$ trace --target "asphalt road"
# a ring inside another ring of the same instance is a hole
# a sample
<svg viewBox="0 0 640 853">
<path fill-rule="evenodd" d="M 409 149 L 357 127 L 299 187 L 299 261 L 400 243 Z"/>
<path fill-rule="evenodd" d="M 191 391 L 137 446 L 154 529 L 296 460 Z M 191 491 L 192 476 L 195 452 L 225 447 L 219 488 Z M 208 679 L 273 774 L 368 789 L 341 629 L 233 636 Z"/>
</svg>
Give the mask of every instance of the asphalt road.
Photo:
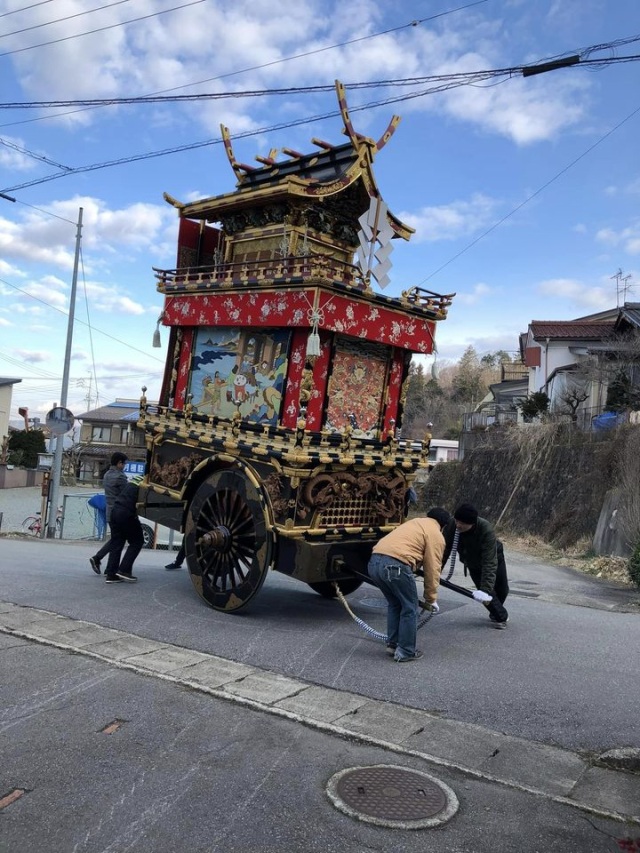
<svg viewBox="0 0 640 853">
<path fill-rule="evenodd" d="M 411 831 L 369 826 L 341 813 L 329 802 L 325 786 L 334 773 L 350 768 L 384 764 L 435 773 L 415 758 L 343 740 L 289 721 L 263 714 L 170 683 L 119 669 L 105 662 L 0 633 L 0 653 L 3 675 L 0 685 L 0 785 L 0 849 L 5 853 L 218 853 L 361 853 L 365 851 L 412 853 L 614 853 L 619 839 L 636 838 L 638 827 L 632 827 L 444 768 L 436 768 L 436 778 L 454 790 L 460 808 L 448 822 L 434 829 Z M 3 808 L 2 796 L 17 791 L 23 794 Z"/>
<path fill-rule="evenodd" d="M 139 584 L 109 586 L 92 572 L 87 561 L 94 548 L 89 544 L 5 539 L 0 539 L 1 598 L 220 656 L 312 682 L 437 713 L 454 720 L 476 723 L 491 729 L 535 741 L 595 752 L 616 747 L 640 747 L 640 728 L 637 721 L 637 651 L 640 646 L 639 590 L 603 582 L 564 568 L 539 565 L 529 557 L 507 555 L 513 592 L 508 601 L 511 618 L 507 631 L 492 630 L 483 607 L 446 589 L 440 595 L 442 612 L 421 631 L 420 644 L 426 657 L 416 665 L 399 667 L 386 658 L 383 648 L 352 621 L 338 602 L 326 600 L 298 582 L 273 572 L 250 609 L 233 616 L 212 611 L 196 595 L 186 571 L 164 571 L 167 553 L 142 551 L 135 568 Z M 379 592 L 367 584 L 348 598 L 357 615 L 381 631 L 385 626 L 383 600 Z"/>
</svg>

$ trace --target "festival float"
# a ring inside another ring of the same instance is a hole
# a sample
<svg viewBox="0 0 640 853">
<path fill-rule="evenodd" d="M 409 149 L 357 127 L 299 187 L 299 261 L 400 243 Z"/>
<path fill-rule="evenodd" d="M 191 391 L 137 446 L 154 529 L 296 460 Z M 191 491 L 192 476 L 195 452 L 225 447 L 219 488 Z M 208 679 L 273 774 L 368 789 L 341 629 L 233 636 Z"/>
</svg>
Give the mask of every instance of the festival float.
<svg viewBox="0 0 640 853">
<path fill-rule="evenodd" d="M 411 358 L 434 352 L 436 324 L 445 319 L 453 297 L 411 286 L 398 297 L 385 296 L 393 239 L 409 240 L 413 230 L 388 211 L 373 174 L 373 161 L 392 136 L 400 119 L 395 115 L 379 141 L 354 132 L 341 83 L 335 83 L 347 142 L 336 146 L 315 137 L 311 154 L 284 148 L 256 158 L 257 167 L 236 161 L 228 129 L 221 128 L 226 152 L 237 184 L 232 192 L 186 203 L 164 194 L 179 216 L 177 268 L 154 271 L 164 303 L 159 322 L 169 329 L 167 362 L 158 405 L 148 403 L 143 389 L 139 424 L 146 436 L 147 466 L 139 504 L 141 514 L 184 534 L 186 561 L 194 587 L 208 605 L 230 613 L 246 606 L 259 591 L 270 569 L 285 573 L 326 596 L 351 593 L 367 579 L 366 568 L 374 542 L 405 520 L 408 491 L 419 468 L 427 468 L 429 444 L 398 439 Z"/>
</svg>

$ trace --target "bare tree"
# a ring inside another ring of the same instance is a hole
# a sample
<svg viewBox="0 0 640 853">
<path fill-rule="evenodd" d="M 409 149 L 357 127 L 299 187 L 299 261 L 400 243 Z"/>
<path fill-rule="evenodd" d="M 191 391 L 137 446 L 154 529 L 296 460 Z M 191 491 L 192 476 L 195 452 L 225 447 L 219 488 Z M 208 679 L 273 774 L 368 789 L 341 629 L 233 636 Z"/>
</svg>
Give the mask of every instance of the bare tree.
<svg viewBox="0 0 640 853">
<path fill-rule="evenodd" d="M 564 413 L 569 414 L 571 419 L 572 423 L 576 423 L 578 418 L 577 412 L 581 404 L 585 402 L 590 396 L 585 381 L 578 378 L 571 377 L 568 380 L 565 390 L 557 397 L 564 407 Z"/>
</svg>

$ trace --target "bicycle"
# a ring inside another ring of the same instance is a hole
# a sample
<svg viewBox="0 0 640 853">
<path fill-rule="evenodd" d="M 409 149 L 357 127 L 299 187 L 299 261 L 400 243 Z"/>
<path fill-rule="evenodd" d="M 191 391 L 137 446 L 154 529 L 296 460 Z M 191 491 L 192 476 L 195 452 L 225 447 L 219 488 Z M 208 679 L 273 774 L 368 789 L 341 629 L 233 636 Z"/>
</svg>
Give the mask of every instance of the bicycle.
<svg viewBox="0 0 640 853">
<path fill-rule="evenodd" d="M 29 535 L 38 536 L 41 534 L 42 528 L 42 523 L 41 512 L 35 512 L 37 514 L 26 517 L 22 523 L 22 532 Z M 57 512 L 55 526 L 55 536 L 60 539 L 62 524 L 62 515 L 63 507 L 59 506 Z"/>
</svg>

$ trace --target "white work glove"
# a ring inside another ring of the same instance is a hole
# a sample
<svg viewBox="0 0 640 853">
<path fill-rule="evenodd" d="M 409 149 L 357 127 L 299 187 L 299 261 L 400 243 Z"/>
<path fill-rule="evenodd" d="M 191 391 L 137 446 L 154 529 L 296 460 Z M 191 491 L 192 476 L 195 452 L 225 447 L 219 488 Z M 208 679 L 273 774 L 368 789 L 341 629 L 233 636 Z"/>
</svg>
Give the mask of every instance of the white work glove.
<svg viewBox="0 0 640 853">
<path fill-rule="evenodd" d="M 437 602 L 438 601 L 431 603 L 425 603 L 425 608 L 423 609 L 429 610 L 431 613 L 436 614 L 440 612 L 440 608 Z"/>
<path fill-rule="evenodd" d="M 472 592 L 473 599 L 479 602 L 486 603 L 490 602 L 492 600 L 492 596 L 486 593 L 481 590 L 476 590 Z"/>
</svg>

